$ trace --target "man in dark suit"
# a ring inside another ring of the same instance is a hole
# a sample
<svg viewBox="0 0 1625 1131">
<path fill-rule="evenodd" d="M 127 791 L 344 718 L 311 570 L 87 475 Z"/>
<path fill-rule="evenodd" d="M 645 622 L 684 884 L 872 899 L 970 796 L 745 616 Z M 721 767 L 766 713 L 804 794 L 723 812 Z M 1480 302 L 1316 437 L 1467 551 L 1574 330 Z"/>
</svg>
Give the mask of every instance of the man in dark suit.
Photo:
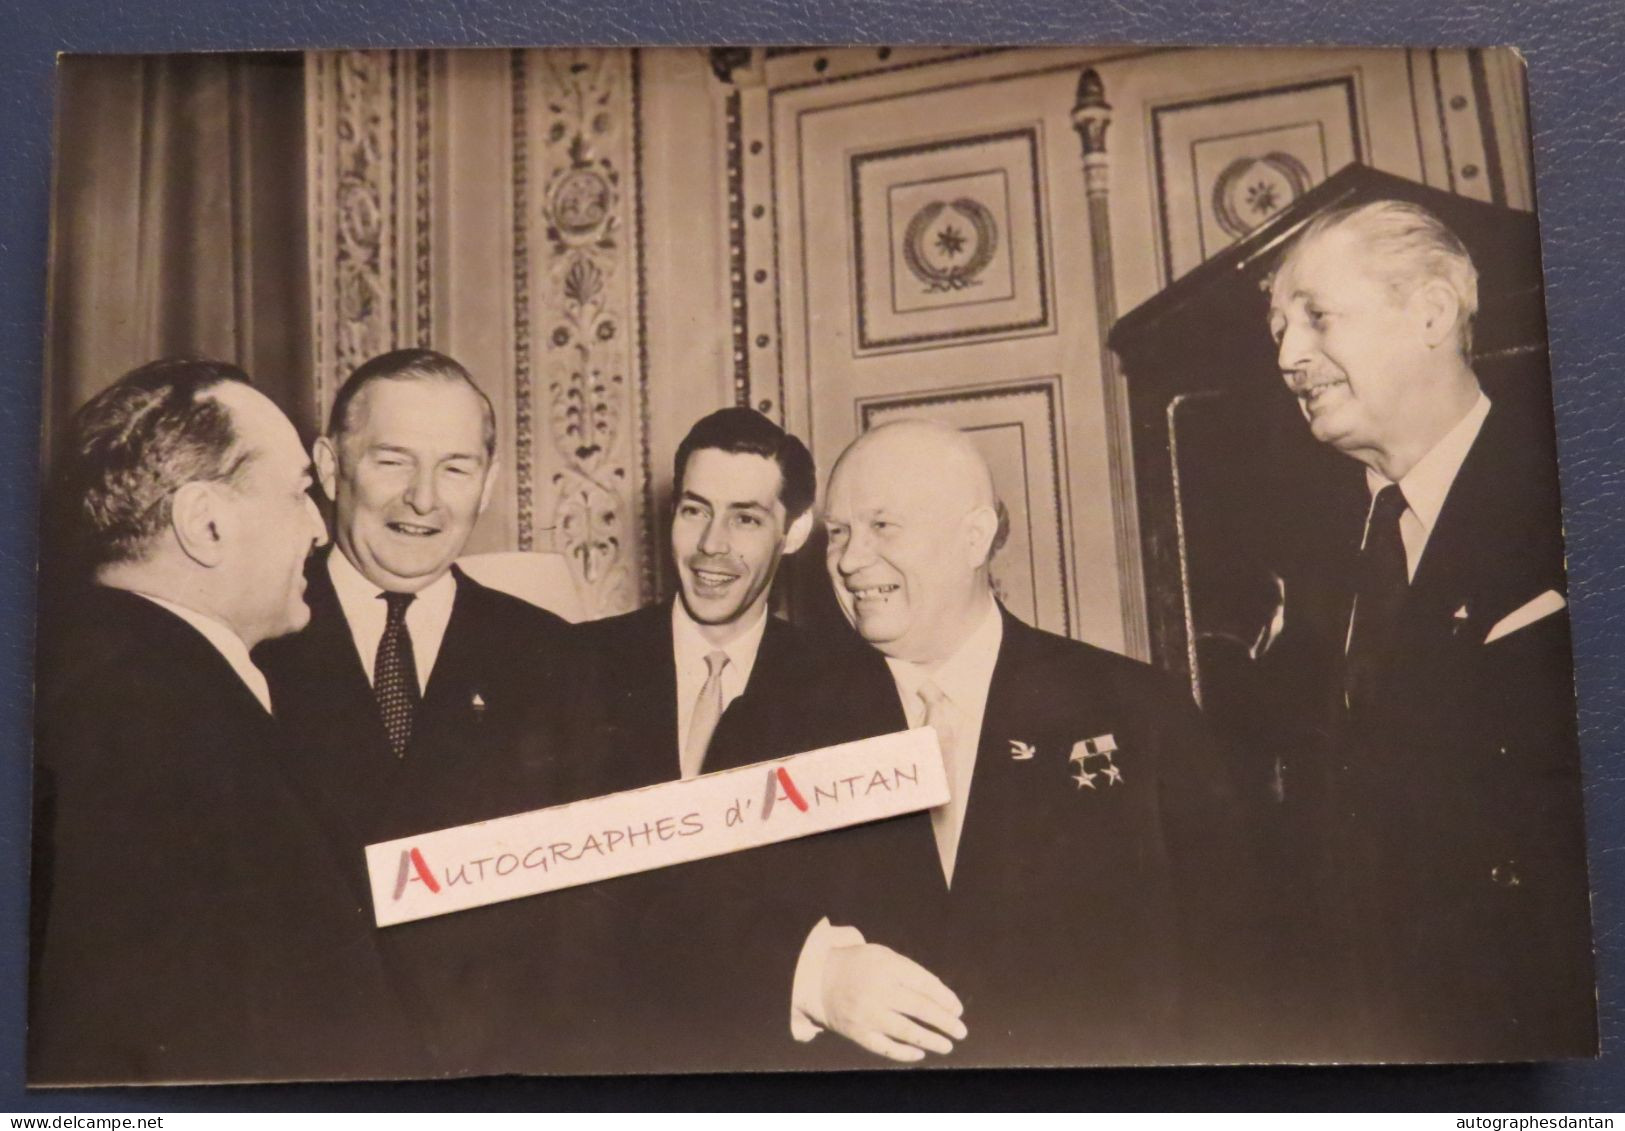
<svg viewBox="0 0 1625 1131">
<path fill-rule="evenodd" d="M 851 637 L 826 639 L 771 615 L 768 600 L 781 559 L 803 546 L 811 526 L 817 473 L 803 443 L 754 410 L 727 407 L 698 421 L 676 451 L 671 542 L 680 588 L 674 599 L 628 614 L 580 626 L 589 676 L 582 684 L 586 745 L 577 750 L 578 796 L 593 796 L 641 787 L 870 736 L 875 712 L 854 709 L 874 685 L 873 653 Z M 576 1058 L 562 1067 L 591 1070 L 610 1064 L 635 1072 L 738 1068 L 757 1064 L 772 1031 L 735 1005 L 742 999 L 770 1009 L 788 986 L 771 983 L 778 966 L 757 960 L 775 952 L 776 931 L 806 932 L 780 913 L 760 857 L 754 851 L 618 879 L 576 892 L 580 930 L 603 941 L 590 971 L 579 964 L 575 988 L 583 1000 L 596 1001 L 572 1032 Z M 794 947 L 787 935 L 777 950 Z"/>
<path fill-rule="evenodd" d="M 563 797 L 558 763 L 564 752 L 565 622 L 536 606 L 477 584 L 455 566 L 494 490 L 497 473 L 492 405 L 460 364 L 434 351 L 408 348 L 376 357 L 355 370 L 335 398 L 327 432 L 314 446 L 315 465 L 322 490 L 334 504 L 334 551 L 313 559 L 309 574 L 310 625 L 302 633 L 269 643 L 260 652 L 278 714 L 298 737 L 299 771 L 338 816 L 352 876 L 365 889 L 364 845 L 557 804 Z M 383 946 L 416 979 L 418 1001 L 446 1072 L 495 1071 L 514 1033 L 545 1022 L 546 978 L 521 973 L 546 968 L 541 944 L 564 941 L 551 929 L 536 943 L 525 937 L 541 907 L 488 908 L 380 931 Z M 515 979 L 527 979 L 534 997 L 515 992 Z"/>
<path fill-rule="evenodd" d="M 1578 755 L 1555 455 L 1546 377 L 1488 399 L 1470 362 L 1478 277 L 1464 246 L 1434 216 L 1413 204 L 1380 201 L 1315 219 L 1287 252 L 1272 282 L 1271 318 L 1283 374 L 1315 438 L 1352 458 L 1353 507 L 1328 506 L 1327 543 L 1288 571 L 1281 629 L 1262 659 L 1279 695 L 1285 799 L 1307 871 L 1316 963 L 1310 1007 L 1322 1026 L 1322 1044 L 1305 1055 L 1391 1059 L 1519 1059 L 1593 1053 L 1596 1041 Z"/>
<path fill-rule="evenodd" d="M 213 1081 L 415 1074 L 425 1063 L 373 943 L 369 911 L 342 878 L 328 834 L 288 763 L 288 740 L 273 721 L 265 679 L 250 660 L 250 646 L 304 625 L 302 564 L 326 533 L 309 495 L 309 465 L 291 423 L 235 367 L 211 362 L 157 362 L 130 373 L 86 404 L 76 418 L 67 474 L 80 548 L 95 569 L 95 581 L 42 624 L 38 688 L 34 897 L 28 1079 L 34 1084 Z"/>
<path fill-rule="evenodd" d="M 826 640 L 769 614 L 769 598 L 780 561 L 803 546 L 811 529 L 817 475 L 806 446 L 762 415 L 746 408 L 726 408 L 697 422 L 676 451 L 671 545 L 679 582 L 678 596 L 655 606 L 583 626 L 582 645 L 594 672 L 587 698 L 599 715 L 590 727 L 595 751 L 583 791 L 601 794 L 672 780 L 860 737 L 843 726 L 841 681 L 856 650 L 850 642 Z"/>
<path fill-rule="evenodd" d="M 943 752 L 952 800 L 933 811 L 842 831 L 776 849 L 804 853 L 793 882 L 824 903 L 824 914 L 794 961 L 790 1029 L 804 1042 L 830 1028 L 873 1054 L 904 1062 L 953 1053 L 953 1064 L 1140 1063 L 1222 1056 L 1246 1042 L 1222 1027 L 1238 1020 L 1227 958 L 1235 942 L 1249 860 L 1234 827 L 1225 774 L 1185 693 L 1147 666 L 1025 625 L 996 604 L 988 570 L 1005 524 L 986 464 L 962 432 L 926 421 L 903 421 L 870 431 L 844 452 L 832 475 L 827 503 L 828 563 L 839 601 L 858 631 L 883 656 L 892 694 L 871 729 L 934 726 Z M 854 1059 L 853 1046 L 825 1039 L 808 1049 L 806 1062 L 836 1067 Z"/>
</svg>

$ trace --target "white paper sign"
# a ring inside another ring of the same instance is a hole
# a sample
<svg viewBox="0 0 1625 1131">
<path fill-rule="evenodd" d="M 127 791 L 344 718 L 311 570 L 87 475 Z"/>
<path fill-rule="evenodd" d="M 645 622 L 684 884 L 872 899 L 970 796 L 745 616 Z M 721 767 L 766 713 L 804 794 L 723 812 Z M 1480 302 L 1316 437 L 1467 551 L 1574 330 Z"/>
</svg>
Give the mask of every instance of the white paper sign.
<svg viewBox="0 0 1625 1131">
<path fill-rule="evenodd" d="M 366 852 L 376 923 L 382 927 L 751 848 L 937 806 L 949 797 L 936 731 L 918 728 L 698 777 L 367 846 Z"/>
</svg>

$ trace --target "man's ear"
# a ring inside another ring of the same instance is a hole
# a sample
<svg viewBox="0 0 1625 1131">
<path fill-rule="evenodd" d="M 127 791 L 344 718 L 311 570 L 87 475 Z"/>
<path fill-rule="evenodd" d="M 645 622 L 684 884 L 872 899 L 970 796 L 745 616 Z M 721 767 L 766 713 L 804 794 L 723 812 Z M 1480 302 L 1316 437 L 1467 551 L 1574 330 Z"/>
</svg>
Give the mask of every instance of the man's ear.
<svg viewBox="0 0 1625 1131">
<path fill-rule="evenodd" d="M 335 442 L 323 435 L 315 441 L 312 448 L 312 459 L 322 491 L 329 501 L 336 503 L 336 481 L 338 469 L 338 454 Z"/>
<path fill-rule="evenodd" d="M 974 568 L 986 564 L 992 554 L 993 544 L 998 532 L 999 520 L 995 507 L 981 506 L 968 513 L 963 523 L 964 545 L 968 563 Z"/>
<path fill-rule="evenodd" d="M 1455 338 L 1457 322 L 1461 314 L 1461 301 L 1454 289 L 1442 280 L 1433 279 L 1424 283 L 1418 288 L 1413 297 L 1422 320 L 1423 339 L 1431 349 Z"/>
<path fill-rule="evenodd" d="M 494 490 L 498 480 L 501 468 L 499 459 L 493 456 L 488 466 L 476 515 L 483 515 L 494 494 Z"/>
<path fill-rule="evenodd" d="M 813 511 L 810 506 L 790 524 L 784 539 L 782 553 L 787 555 L 795 553 L 805 544 L 811 533 L 813 520 Z"/>
<path fill-rule="evenodd" d="M 183 485 L 171 499 L 170 525 L 179 546 L 188 557 L 205 567 L 212 568 L 219 565 L 224 558 L 225 542 L 235 518 L 223 504 L 219 488 L 209 482 L 195 481 Z"/>
</svg>

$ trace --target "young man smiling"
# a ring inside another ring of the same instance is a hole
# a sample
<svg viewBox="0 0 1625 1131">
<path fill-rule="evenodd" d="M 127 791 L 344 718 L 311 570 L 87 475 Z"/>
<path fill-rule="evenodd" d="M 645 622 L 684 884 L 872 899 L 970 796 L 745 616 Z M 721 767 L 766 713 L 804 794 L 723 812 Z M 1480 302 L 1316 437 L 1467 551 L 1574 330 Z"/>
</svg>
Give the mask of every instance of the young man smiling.
<svg viewBox="0 0 1625 1131">
<path fill-rule="evenodd" d="M 803 547 L 810 532 L 817 480 L 813 460 L 802 442 L 753 410 L 727 407 L 697 422 L 676 451 L 671 546 L 679 583 L 679 595 L 664 603 L 586 626 L 584 649 L 592 659 L 595 756 L 580 760 L 594 769 L 587 791 L 606 794 L 847 740 L 822 693 L 843 670 L 839 660 L 858 651 L 822 641 L 768 613 L 769 597 L 781 560 Z"/>
</svg>

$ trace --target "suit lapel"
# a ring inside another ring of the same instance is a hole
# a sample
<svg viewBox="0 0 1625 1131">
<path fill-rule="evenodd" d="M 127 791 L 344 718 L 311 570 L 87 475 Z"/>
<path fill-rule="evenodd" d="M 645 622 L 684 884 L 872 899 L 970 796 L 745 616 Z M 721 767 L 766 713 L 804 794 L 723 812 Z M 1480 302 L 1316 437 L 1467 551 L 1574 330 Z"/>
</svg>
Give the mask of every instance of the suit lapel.
<svg viewBox="0 0 1625 1131">
<path fill-rule="evenodd" d="M 1010 866 L 1009 853 L 1020 850 L 1022 838 L 1010 832 L 1034 819 L 1034 803 L 1043 804 L 1045 786 L 1056 790 L 1062 783 L 1058 766 L 1066 753 L 1056 745 L 1066 740 L 1053 721 L 1054 706 L 1043 683 L 1043 665 L 1034 657 L 1040 635 L 1000 607 L 1004 633 L 988 690 L 965 819 L 956 855 L 954 891 L 971 890 L 985 883 L 999 884 Z M 1068 714 L 1078 712 L 1091 692 L 1087 687 L 1069 687 L 1062 692 Z M 1016 741 L 1037 747 L 1033 759 L 1015 759 Z"/>
<path fill-rule="evenodd" d="M 349 625 L 331 581 L 325 554 L 312 559 L 312 567 L 307 572 L 307 598 L 312 614 L 303 653 L 308 662 L 310 686 L 321 690 L 309 702 L 326 707 L 327 726 L 336 733 L 345 734 L 372 753 L 388 754 L 388 740 L 377 710 L 376 702 Z"/>
<path fill-rule="evenodd" d="M 1481 628 L 1479 640 L 1491 625 L 1475 623 L 1491 610 L 1475 608 L 1469 578 L 1480 580 L 1498 570 L 1499 563 L 1476 552 L 1474 548 L 1491 545 L 1497 506 L 1505 501 L 1487 497 L 1487 464 L 1495 457 L 1492 429 L 1492 418 L 1487 418 L 1448 492 L 1413 580 L 1405 611 L 1408 628 L 1428 630 L 1449 627 L 1470 633 Z M 1465 608 L 1468 615 L 1455 619 L 1466 623 L 1452 624 L 1453 614 Z"/>
<path fill-rule="evenodd" d="M 438 729 L 456 726 L 481 709 L 475 705 L 474 696 L 478 695 L 482 705 L 492 696 L 492 688 L 479 686 L 475 674 L 480 668 L 478 661 L 482 647 L 472 606 L 478 599 L 473 583 L 453 565 L 452 569 L 456 590 L 451 615 L 431 672 L 414 727 L 414 740 L 408 756 L 416 755 L 425 744 L 418 740 Z"/>
<path fill-rule="evenodd" d="M 628 692 L 620 704 L 623 731 L 634 743 L 635 749 L 623 752 L 624 756 L 642 761 L 645 767 L 643 781 L 652 782 L 674 780 L 680 776 L 678 728 L 677 682 L 672 629 L 672 605 L 670 600 L 645 612 L 633 626 L 631 655 L 647 665 L 648 678 L 630 682 Z"/>
<path fill-rule="evenodd" d="M 706 762 L 707 770 L 713 768 L 714 754 L 721 754 L 727 747 L 728 738 L 736 733 L 755 733 L 753 726 L 771 722 L 794 709 L 795 704 L 773 701 L 795 692 L 796 686 L 794 629 L 768 613 L 763 636 L 747 683 L 740 694 L 726 708 L 716 730 Z M 675 701 L 675 668 L 673 681 Z"/>
</svg>

